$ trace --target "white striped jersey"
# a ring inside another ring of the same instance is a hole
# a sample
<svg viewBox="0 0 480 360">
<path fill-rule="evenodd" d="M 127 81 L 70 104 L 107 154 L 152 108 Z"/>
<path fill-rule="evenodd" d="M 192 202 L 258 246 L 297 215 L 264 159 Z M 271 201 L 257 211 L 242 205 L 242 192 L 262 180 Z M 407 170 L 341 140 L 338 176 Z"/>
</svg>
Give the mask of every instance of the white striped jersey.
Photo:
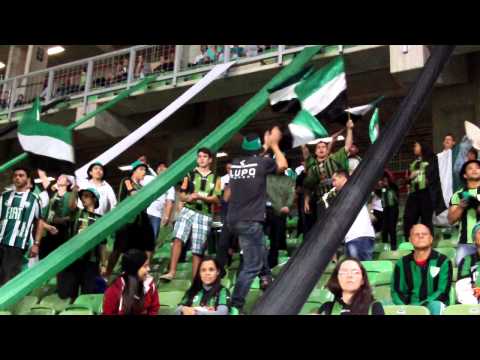
<svg viewBox="0 0 480 360">
<path fill-rule="evenodd" d="M 33 242 L 33 225 L 35 220 L 39 218 L 40 214 L 40 205 L 38 196 L 31 191 L 21 192 L 11 190 L 3 193 L 0 197 L 0 244 L 20 248 L 24 250 L 28 248 Z"/>
</svg>

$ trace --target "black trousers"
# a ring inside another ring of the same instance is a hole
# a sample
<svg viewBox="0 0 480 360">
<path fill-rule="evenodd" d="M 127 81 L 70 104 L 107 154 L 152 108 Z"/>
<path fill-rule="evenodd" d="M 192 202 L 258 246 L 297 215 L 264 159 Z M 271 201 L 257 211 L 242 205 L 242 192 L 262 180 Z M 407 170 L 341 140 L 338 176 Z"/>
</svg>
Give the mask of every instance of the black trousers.
<svg viewBox="0 0 480 360">
<path fill-rule="evenodd" d="M 275 214 L 272 208 L 267 208 L 266 226 L 265 233 L 269 235 L 270 241 L 270 248 L 268 258 L 268 263 L 270 268 L 275 267 L 278 263 L 278 257 L 279 249 L 284 246 L 286 247 L 286 214 L 279 215 Z"/>
<path fill-rule="evenodd" d="M 229 249 L 234 247 L 235 236 L 229 229 L 225 222 L 224 223 L 220 236 L 217 243 L 216 250 L 216 258 L 220 265 L 221 269 L 221 277 L 225 276 L 225 267 L 231 262 L 231 258 L 228 252 Z"/>
<path fill-rule="evenodd" d="M 428 189 L 423 189 L 410 194 L 408 196 L 405 207 L 404 222 L 404 234 L 406 239 L 408 239 L 411 227 L 419 222 L 427 226 L 430 230 L 433 236 L 433 226 L 432 222 L 433 210 L 434 212 L 432 201 Z"/>
<path fill-rule="evenodd" d="M 314 225 L 317 219 L 317 208 L 318 206 L 316 200 L 313 199 L 315 198 L 311 198 L 310 203 L 310 212 L 309 214 L 305 214 L 304 231 L 304 238 L 308 233 Z"/>
<path fill-rule="evenodd" d="M 23 259 L 25 251 L 19 248 L 5 245 L 0 245 L 0 286 L 2 286 L 13 278 L 20 273 L 22 269 Z"/>
<path fill-rule="evenodd" d="M 99 264 L 94 262 L 89 261 L 82 259 L 75 262 L 58 274 L 58 283 L 57 285 L 59 297 L 63 299 L 70 298 L 74 299 L 80 294 L 91 294 L 96 292 L 96 279 L 99 274 Z"/>
<path fill-rule="evenodd" d="M 384 214 L 382 211 L 374 210 L 373 209 L 373 214 L 377 220 L 373 223 L 374 229 L 376 233 L 382 231 L 383 227 L 384 218 Z"/>
<path fill-rule="evenodd" d="M 397 226 L 399 211 L 398 207 L 386 207 L 383 211 L 382 237 L 383 244 L 390 242 L 392 251 L 397 249 L 396 225 Z"/>
<path fill-rule="evenodd" d="M 297 236 L 301 234 L 304 234 L 305 223 L 306 219 L 306 215 L 304 211 L 304 195 L 302 194 L 298 194 L 297 200 L 298 216 L 299 217 L 297 225 Z"/>
</svg>

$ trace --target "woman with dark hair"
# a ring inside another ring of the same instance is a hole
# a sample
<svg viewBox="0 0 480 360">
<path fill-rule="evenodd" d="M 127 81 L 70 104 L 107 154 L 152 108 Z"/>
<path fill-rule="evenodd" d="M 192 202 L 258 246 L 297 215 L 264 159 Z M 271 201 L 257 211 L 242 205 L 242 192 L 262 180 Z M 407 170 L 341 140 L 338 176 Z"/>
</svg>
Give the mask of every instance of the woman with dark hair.
<svg viewBox="0 0 480 360">
<path fill-rule="evenodd" d="M 413 148 L 415 159 L 409 166 L 407 173 L 408 189 L 408 196 L 405 207 L 404 218 L 404 234 L 405 238 L 409 237 L 410 230 L 413 225 L 419 222 L 427 226 L 433 234 L 433 229 L 432 218 L 435 207 L 434 199 L 436 195 L 436 188 L 438 184 L 438 167 L 432 152 L 426 145 L 419 142 L 415 142 Z"/>
<path fill-rule="evenodd" d="M 376 301 L 372 295 L 372 291 L 368 280 L 367 273 L 361 262 L 354 258 L 347 257 L 341 260 L 335 268 L 327 284 L 327 288 L 334 296 L 334 300 L 323 304 L 318 310 L 318 314 L 323 315 L 384 315 L 383 307 L 381 303 Z"/>
<path fill-rule="evenodd" d="M 158 294 L 153 277 L 149 276 L 149 264 L 146 253 L 137 249 L 131 249 L 124 254 L 122 260 L 122 268 L 123 272 L 112 284 L 105 292 L 103 306 L 103 315 L 157 315 L 160 307 Z"/>
<path fill-rule="evenodd" d="M 192 285 L 185 295 L 177 309 L 177 315 L 228 315 L 229 311 L 229 305 L 230 295 L 228 289 L 222 286 L 220 274 L 221 268 L 219 263 L 216 259 L 209 257 L 205 257 L 201 262 L 199 268 Z"/>
</svg>

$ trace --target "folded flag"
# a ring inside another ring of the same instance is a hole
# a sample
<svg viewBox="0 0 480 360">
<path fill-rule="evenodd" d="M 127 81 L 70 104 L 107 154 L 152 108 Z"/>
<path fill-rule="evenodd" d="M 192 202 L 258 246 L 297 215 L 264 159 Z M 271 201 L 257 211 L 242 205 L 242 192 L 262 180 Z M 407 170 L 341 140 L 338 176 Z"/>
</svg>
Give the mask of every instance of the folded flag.
<svg viewBox="0 0 480 360">
<path fill-rule="evenodd" d="M 379 117 L 378 112 L 379 112 L 378 108 L 376 108 L 371 118 L 369 125 L 369 137 L 372 144 L 375 142 L 378 137 L 379 133 Z"/>
<path fill-rule="evenodd" d="M 41 106 L 39 98 L 36 98 L 32 108 L 26 112 L 18 125 L 18 138 L 23 150 L 29 154 L 30 160 L 30 165 L 34 168 L 43 170 L 50 174 L 73 174 L 73 165 L 75 161 L 72 131 L 63 126 L 48 123 L 40 121 Z"/>
</svg>

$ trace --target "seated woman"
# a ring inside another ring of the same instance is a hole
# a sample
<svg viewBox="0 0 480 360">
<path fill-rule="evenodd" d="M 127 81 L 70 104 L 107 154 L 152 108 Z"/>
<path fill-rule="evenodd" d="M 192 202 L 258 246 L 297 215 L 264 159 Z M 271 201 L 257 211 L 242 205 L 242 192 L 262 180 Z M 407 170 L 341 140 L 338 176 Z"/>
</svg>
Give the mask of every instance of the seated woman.
<svg viewBox="0 0 480 360">
<path fill-rule="evenodd" d="M 185 295 L 176 312 L 177 315 L 228 315 L 229 311 L 229 303 L 230 295 L 228 290 L 220 284 L 220 266 L 217 260 L 206 256 L 201 262 L 199 268 L 192 285 Z"/>
<path fill-rule="evenodd" d="M 105 292 L 103 306 L 103 315 L 157 315 L 160 307 L 158 294 L 153 277 L 149 276 L 149 265 L 146 253 L 137 249 L 131 249 L 124 254 L 122 260 L 122 273 Z"/>
<path fill-rule="evenodd" d="M 356 259 L 347 257 L 339 262 L 335 268 L 327 284 L 327 288 L 334 296 L 334 301 L 324 303 L 318 310 L 318 314 L 323 315 L 384 315 L 383 306 L 373 298 L 366 271 L 360 262 Z"/>
</svg>

